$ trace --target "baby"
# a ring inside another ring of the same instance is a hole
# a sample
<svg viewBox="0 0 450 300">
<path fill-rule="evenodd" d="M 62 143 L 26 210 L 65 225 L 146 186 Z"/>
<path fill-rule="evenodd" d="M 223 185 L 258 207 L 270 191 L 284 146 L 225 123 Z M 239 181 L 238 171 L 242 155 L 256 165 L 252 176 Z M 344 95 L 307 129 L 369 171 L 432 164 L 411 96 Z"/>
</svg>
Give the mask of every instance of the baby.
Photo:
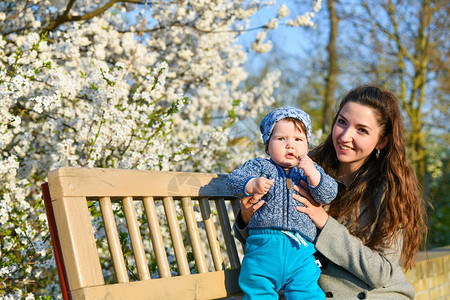
<svg viewBox="0 0 450 300">
<path fill-rule="evenodd" d="M 265 202 L 253 215 L 248 223 L 249 235 L 246 241 L 245 255 L 242 264 L 239 280 L 240 287 L 245 294 L 244 299 L 278 299 L 278 291 L 284 289 L 287 299 L 325 299 L 324 294 L 316 283 L 321 273 L 313 255 L 315 251 L 312 243 L 316 236 L 317 230 L 310 218 L 305 214 L 296 210 L 295 206 L 302 206 L 291 196 L 296 192 L 293 188 L 294 184 L 298 185 L 301 180 L 306 182 L 314 200 L 321 204 L 329 204 L 337 196 L 337 183 L 319 166 L 308 157 L 309 140 L 311 136 L 311 124 L 309 115 L 297 108 L 286 106 L 274 110 L 264 117 L 260 126 L 266 152 L 271 159 L 257 158 L 247 161 L 239 168 L 230 173 L 227 180 L 227 187 L 234 196 L 241 198 L 252 195 L 262 196 Z"/>
</svg>

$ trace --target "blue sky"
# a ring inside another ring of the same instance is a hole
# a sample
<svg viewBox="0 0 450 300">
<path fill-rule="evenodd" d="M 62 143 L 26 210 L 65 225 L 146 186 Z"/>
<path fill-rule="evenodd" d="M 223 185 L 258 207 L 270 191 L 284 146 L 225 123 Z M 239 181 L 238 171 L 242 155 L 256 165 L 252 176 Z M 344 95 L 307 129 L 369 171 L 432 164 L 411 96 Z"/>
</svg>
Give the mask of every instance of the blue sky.
<svg viewBox="0 0 450 300">
<path fill-rule="evenodd" d="M 326 30 L 328 21 L 324 14 L 326 13 L 322 4 L 322 9 L 318 12 L 313 20 L 318 25 L 320 22 L 322 33 L 317 29 L 302 27 L 295 28 L 283 25 L 288 19 L 295 19 L 298 15 L 302 15 L 306 12 L 312 10 L 312 2 L 304 1 L 306 4 L 301 7 L 293 1 L 278 1 L 275 6 L 263 9 L 254 16 L 251 21 L 250 28 L 254 28 L 259 27 L 267 23 L 267 21 L 273 18 L 277 15 L 277 10 L 280 5 L 286 4 L 291 12 L 289 16 L 280 21 L 280 26 L 274 30 L 269 32 L 267 38 L 273 41 L 274 46 L 272 50 L 265 54 L 255 53 L 250 49 L 251 44 L 260 30 L 251 30 L 239 37 L 239 42 L 249 54 L 249 60 L 247 67 L 251 70 L 256 70 L 260 67 L 262 62 L 281 49 L 286 56 L 295 59 L 302 57 L 306 59 L 313 46 L 311 42 L 311 37 L 315 36 L 319 39 L 327 39 L 323 30 Z"/>
</svg>

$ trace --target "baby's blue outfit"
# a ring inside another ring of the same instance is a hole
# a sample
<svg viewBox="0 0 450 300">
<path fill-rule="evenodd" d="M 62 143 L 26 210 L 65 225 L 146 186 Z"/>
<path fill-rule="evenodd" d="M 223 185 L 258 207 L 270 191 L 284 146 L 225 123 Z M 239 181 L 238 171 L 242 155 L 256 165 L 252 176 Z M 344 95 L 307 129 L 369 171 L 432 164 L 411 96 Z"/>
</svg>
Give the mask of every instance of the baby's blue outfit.
<svg viewBox="0 0 450 300">
<path fill-rule="evenodd" d="M 260 158 L 256 158 L 246 162 L 243 166 L 230 173 L 227 180 L 227 186 L 233 196 L 240 198 L 248 196 L 245 192 L 245 187 L 251 179 L 259 177 L 274 179 L 274 184 L 263 198 L 266 203 L 256 211 L 248 223 L 249 235 L 245 247 L 245 254 L 242 264 L 239 280 L 240 287 L 245 294 L 244 299 L 278 299 L 277 291 L 284 288 L 287 299 L 325 299 L 324 294 L 318 286 L 317 281 L 320 275 L 320 268 L 316 265 L 314 255 L 315 249 L 312 243 L 316 236 L 318 230 L 307 215 L 296 210 L 295 206 L 303 206 L 293 198 L 293 185 L 299 185 L 300 179 L 308 183 L 303 170 L 292 167 L 287 174 L 283 168 L 271 160 Z M 326 204 L 332 201 L 337 193 L 337 182 L 326 174 L 320 166 L 314 163 L 315 167 L 321 174 L 321 181 L 315 188 L 308 184 L 312 197 L 321 204 Z M 290 190 L 287 185 L 287 178 L 293 182 Z"/>
<path fill-rule="evenodd" d="M 315 249 L 312 243 L 316 236 L 318 230 L 307 215 L 296 210 L 295 206 L 304 206 L 293 198 L 293 185 L 299 185 L 300 179 L 307 183 L 312 196 L 316 201 L 322 204 L 330 203 L 337 196 L 337 182 L 325 173 L 323 169 L 314 162 L 314 165 L 321 175 L 320 183 L 315 187 L 310 186 L 302 169 L 291 168 L 286 175 L 285 170 L 270 159 L 256 158 L 246 162 L 239 168 L 230 173 L 227 180 L 227 186 L 232 195 L 241 198 L 248 196 L 245 192 L 245 187 L 251 179 L 259 177 L 274 179 L 274 184 L 263 197 L 265 204 L 256 211 L 248 223 L 249 233 L 245 246 L 245 255 L 243 260 L 239 278 L 239 285 L 245 294 L 244 299 L 278 299 L 278 291 L 284 288 L 286 299 L 325 299 L 325 295 L 317 284 L 320 274 L 320 270 L 315 261 L 314 255 Z M 278 121 L 287 118 L 294 118 L 299 120 L 305 125 L 308 142 L 311 136 L 311 124 L 309 116 L 300 109 L 286 106 L 274 110 L 263 118 L 260 128 L 266 148 L 274 127 Z M 292 183 L 288 189 L 288 179 Z"/>
<path fill-rule="evenodd" d="M 248 196 L 245 192 L 245 188 L 248 182 L 252 179 L 260 177 L 264 177 L 268 179 L 274 179 L 274 184 L 262 198 L 266 203 L 254 213 L 248 225 L 248 229 L 272 229 L 285 230 L 297 233 L 311 242 L 315 239 L 318 230 L 311 220 L 307 215 L 296 210 L 296 206 L 304 206 L 293 198 L 293 193 L 298 193 L 293 189 L 293 185 L 299 185 L 301 179 L 307 183 L 311 194 L 314 199 L 321 204 L 328 204 L 337 196 L 337 183 L 334 179 L 327 175 L 321 167 L 314 162 L 314 165 L 321 174 L 321 179 L 319 184 L 315 187 L 310 186 L 302 169 L 291 168 L 287 175 L 283 168 L 271 160 L 262 158 L 256 158 L 246 162 L 239 168 L 231 172 L 227 179 L 227 186 L 231 194 L 236 197 L 241 198 Z M 287 179 L 291 179 L 292 184 L 291 190 L 287 186 Z"/>
</svg>

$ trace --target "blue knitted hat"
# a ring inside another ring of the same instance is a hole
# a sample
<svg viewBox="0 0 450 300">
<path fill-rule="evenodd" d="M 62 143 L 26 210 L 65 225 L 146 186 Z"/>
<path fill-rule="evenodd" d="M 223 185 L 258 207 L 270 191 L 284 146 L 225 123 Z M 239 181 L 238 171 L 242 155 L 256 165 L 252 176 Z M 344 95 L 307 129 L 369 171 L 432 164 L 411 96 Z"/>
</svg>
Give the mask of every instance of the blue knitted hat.
<svg viewBox="0 0 450 300">
<path fill-rule="evenodd" d="M 311 121 L 309 115 L 302 110 L 292 107 L 288 106 L 284 106 L 276 109 L 271 112 L 265 116 L 262 120 L 260 125 L 260 129 L 266 150 L 267 150 L 267 145 L 274 127 L 277 122 L 283 119 L 288 118 L 294 118 L 300 121 L 305 125 L 306 131 L 306 137 L 308 141 L 308 145 L 312 133 L 311 128 Z"/>
</svg>

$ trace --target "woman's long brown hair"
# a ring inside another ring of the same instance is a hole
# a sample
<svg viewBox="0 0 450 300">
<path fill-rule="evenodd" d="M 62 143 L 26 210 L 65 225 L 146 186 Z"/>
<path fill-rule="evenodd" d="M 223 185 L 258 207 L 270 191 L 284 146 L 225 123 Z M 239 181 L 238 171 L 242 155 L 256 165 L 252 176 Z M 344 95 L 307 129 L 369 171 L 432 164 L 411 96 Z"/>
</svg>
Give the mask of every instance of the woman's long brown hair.
<svg viewBox="0 0 450 300">
<path fill-rule="evenodd" d="M 395 243 L 398 238 L 403 238 L 402 261 L 405 268 L 411 268 L 415 263 L 415 258 L 419 247 L 425 239 L 427 231 L 425 201 L 415 173 L 407 159 L 403 131 L 403 123 L 396 97 L 390 92 L 371 86 L 364 85 L 351 90 L 341 101 L 338 112 L 333 121 L 333 128 L 340 111 L 347 102 L 355 102 L 373 109 L 376 113 L 381 130 L 380 139 L 388 139 L 387 145 L 381 150 L 380 157 L 376 158 L 375 149 L 360 169 L 355 179 L 345 188 L 340 190 L 337 197 L 330 205 L 328 213 L 333 217 L 341 220 L 347 216 L 353 216 L 346 220 L 346 225 L 352 234 L 360 238 L 365 245 L 375 250 L 381 250 Z M 324 168 L 330 174 L 336 173 L 339 164 L 330 134 L 322 144 L 312 151 L 311 158 Z M 380 191 L 384 191 L 384 197 L 378 209 L 376 205 Z M 369 215 L 359 218 L 361 208 L 368 209 Z"/>
</svg>

